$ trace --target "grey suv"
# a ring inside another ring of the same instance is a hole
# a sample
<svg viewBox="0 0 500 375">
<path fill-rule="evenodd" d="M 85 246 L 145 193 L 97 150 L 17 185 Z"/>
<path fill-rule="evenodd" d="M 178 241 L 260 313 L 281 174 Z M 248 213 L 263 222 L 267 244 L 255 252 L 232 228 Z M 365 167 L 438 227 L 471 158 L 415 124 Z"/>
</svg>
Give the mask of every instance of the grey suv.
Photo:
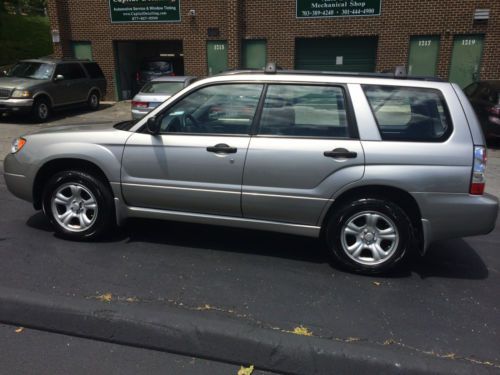
<svg viewBox="0 0 500 375">
<path fill-rule="evenodd" d="M 116 124 L 49 128 L 17 139 L 5 161 L 5 178 L 10 191 L 45 212 L 59 234 L 72 239 L 92 239 L 109 231 L 110 227 L 132 217 L 163 219 L 265 230 L 323 238 L 330 253 L 340 264 L 353 271 L 369 273 L 383 272 L 399 264 L 414 251 L 422 253 L 435 241 L 449 238 L 485 234 L 494 228 L 498 210 L 497 198 L 484 193 L 486 152 L 483 134 L 470 103 L 457 85 L 435 80 L 408 79 L 387 74 L 374 75 L 324 74 L 319 72 L 277 71 L 271 66 L 265 71 L 234 72 L 201 80 L 175 94 L 141 120 Z"/>
<path fill-rule="evenodd" d="M 71 60 L 37 59 L 35 60 L 24 60 L 19 62 L 12 67 L 5 77 L 0 77 L 0 112 L 20 113 L 25 112 L 31 113 L 36 121 L 42 122 L 48 119 L 53 109 L 75 104 L 86 103 L 91 110 L 99 109 L 100 100 L 106 93 L 106 79 L 97 63 L 86 60 Z"/>
</svg>

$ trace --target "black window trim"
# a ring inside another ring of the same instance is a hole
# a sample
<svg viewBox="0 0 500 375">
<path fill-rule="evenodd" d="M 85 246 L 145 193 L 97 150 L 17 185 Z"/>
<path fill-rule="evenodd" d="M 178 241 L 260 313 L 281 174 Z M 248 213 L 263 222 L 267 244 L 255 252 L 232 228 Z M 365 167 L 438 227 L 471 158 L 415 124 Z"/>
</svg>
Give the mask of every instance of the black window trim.
<svg viewBox="0 0 500 375">
<path fill-rule="evenodd" d="M 176 135 L 191 136 L 209 136 L 232 137 L 251 137 L 251 132 L 257 117 L 260 103 L 263 99 L 263 95 L 266 88 L 266 82 L 260 81 L 243 81 L 218 82 L 203 84 L 193 90 L 189 91 L 177 99 L 158 113 L 155 117 L 161 116 L 186 97 L 202 89 L 209 87 L 225 85 L 252 84 L 263 86 L 252 122 L 249 127 L 249 131 L 246 133 L 191 133 L 193 132 L 186 133 L 182 132 L 168 133 L 160 133 L 157 135 L 166 136 Z M 136 132 L 139 133 L 148 133 L 146 124 L 145 122 Z"/>
<path fill-rule="evenodd" d="M 361 84 L 362 90 L 368 103 L 373 117 L 377 126 L 382 142 L 398 142 L 433 143 L 444 143 L 449 139 L 453 132 L 454 128 L 453 121 L 445 97 L 440 89 L 428 87 L 402 86 L 398 85 L 374 84 Z M 384 138 L 378 119 L 374 112 L 365 90 L 366 87 L 372 87 L 374 86 L 380 86 L 396 88 L 413 89 L 420 91 L 431 91 L 437 93 L 441 101 L 445 114 L 448 124 L 448 128 L 444 134 L 441 137 L 428 140 L 422 140 L 405 138 L 397 139 L 384 139 Z"/>
<path fill-rule="evenodd" d="M 265 96 L 259 114 L 259 121 L 256 127 L 255 132 L 251 135 L 261 138 L 280 138 L 303 139 L 325 139 L 348 140 L 359 140 L 359 134 L 353 106 L 347 85 L 346 83 L 311 82 L 281 81 L 279 82 L 267 82 L 267 86 L 275 85 L 300 86 L 310 86 L 333 87 L 337 87 L 341 89 L 343 94 L 346 114 L 347 125 L 348 133 L 348 137 L 335 137 L 313 136 L 300 136 L 272 134 L 260 134 L 260 122 L 265 101 Z M 267 87 L 266 89 L 266 97 L 267 95 Z"/>
<path fill-rule="evenodd" d="M 213 86 L 226 85 L 251 84 L 262 85 L 263 87 L 253 120 L 252 124 L 250 125 L 248 133 L 231 134 L 227 133 L 161 133 L 160 135 L 218 136 L 223 137 L 244 137 L 277 138 L 308 139 L 326 139 L 349 140 L 360 140 L 357 122 L 351 97 L 346 83 L 312 82 L 283 81 L 253 80 L 235 80 L 233 81 L 210 82 L 199 86 L 195 90 L 188 91 L 158 113 L 156 116 L 161 116 L 168 111 L 179 102 L 188 96 L 204 88 Z M 349 137 L 329 137 L 307 136 L 269 135 L 257 134 L 260 127 L 260 121 L 265 99 L 269 85 L 289 85 L 308 86 L 339 87 L 343 90 L 348 124 Z M 136 130 L 137 133 L 148 133 L 146 123 Z"/>
</svg>

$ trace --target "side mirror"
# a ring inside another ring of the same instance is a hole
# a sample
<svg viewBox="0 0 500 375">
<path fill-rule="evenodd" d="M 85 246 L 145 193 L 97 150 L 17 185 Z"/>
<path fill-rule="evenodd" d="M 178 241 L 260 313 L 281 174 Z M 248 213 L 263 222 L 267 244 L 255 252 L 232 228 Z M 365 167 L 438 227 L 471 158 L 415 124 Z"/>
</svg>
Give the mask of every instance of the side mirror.
<svg viewBox="0 0 500 375">
<path fill-rule="evenodd" d="M 160 130 L 161 122 L 161 120 L 155 116 L 148 118 L 146 125 L 147 129 L 150 134 L 155 135 L 159 134 Z"/>
<path fill-rule="evenodd" d="M 59 74 L 54 78 L 54 81 L 60 81 L 64 80 L 64 76 Z"/>
</svg>

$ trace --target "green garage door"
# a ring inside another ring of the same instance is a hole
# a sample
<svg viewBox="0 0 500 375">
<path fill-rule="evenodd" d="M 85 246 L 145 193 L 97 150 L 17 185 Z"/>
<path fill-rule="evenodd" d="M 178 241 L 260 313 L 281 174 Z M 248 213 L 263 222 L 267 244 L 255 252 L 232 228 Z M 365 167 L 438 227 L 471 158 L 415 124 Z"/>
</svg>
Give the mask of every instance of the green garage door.
<svg viewBox="0 0 500 375">
<path fill-rule="evenodd" d="M 295 63 L 296 69 L 333 71 L 358 72 L 374 72 L 376 64 L 377 38 L 369 37 L 354 38 L 308 38 L 296 40 Z"/>
</svg>

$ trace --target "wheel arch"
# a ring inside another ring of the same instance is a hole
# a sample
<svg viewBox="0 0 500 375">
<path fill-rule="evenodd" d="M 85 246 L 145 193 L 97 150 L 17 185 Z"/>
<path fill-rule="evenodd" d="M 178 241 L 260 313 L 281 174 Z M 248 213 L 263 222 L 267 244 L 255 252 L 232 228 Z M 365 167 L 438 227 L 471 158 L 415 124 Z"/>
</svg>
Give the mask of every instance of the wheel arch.
<svg viewBox="0 0 500 375">
<path fill-rule="evenodd" d="M 42 206 L 43 192 L 46 182 L 56 173 L 66 170 L 77 170 L 91 174 L 105 183 L 111 193 L 113 194 L 109 179 L 100 167 L 94 163 L 87 160 L 75 158 L 60 158 L 58 159 L 54 159 L 47 162 L 39 169 L 35 177 L 33 185 L 33 205 L 38 211 Z"/>
<path fill-rule="evenodd" d="M 325 228 L 330 218 L 335 211 L 337 209 L 345 203 L 355 199 L 366 198 L 381 198 L 386 199 L 400 206 L 409 217 L 413 225 L 419 250 L 422 251 L 423 247 L 423 236 L 422 215 L 417 202 L 411 194 L 403 189 L 391 186 L 381 185 L 367 185 L 352 188 L 341 193 L 333 202 L 328 209 L 326 213 L 320 221 L 321 232 L 321 236 L 324 236 Z"/>
</svg>

